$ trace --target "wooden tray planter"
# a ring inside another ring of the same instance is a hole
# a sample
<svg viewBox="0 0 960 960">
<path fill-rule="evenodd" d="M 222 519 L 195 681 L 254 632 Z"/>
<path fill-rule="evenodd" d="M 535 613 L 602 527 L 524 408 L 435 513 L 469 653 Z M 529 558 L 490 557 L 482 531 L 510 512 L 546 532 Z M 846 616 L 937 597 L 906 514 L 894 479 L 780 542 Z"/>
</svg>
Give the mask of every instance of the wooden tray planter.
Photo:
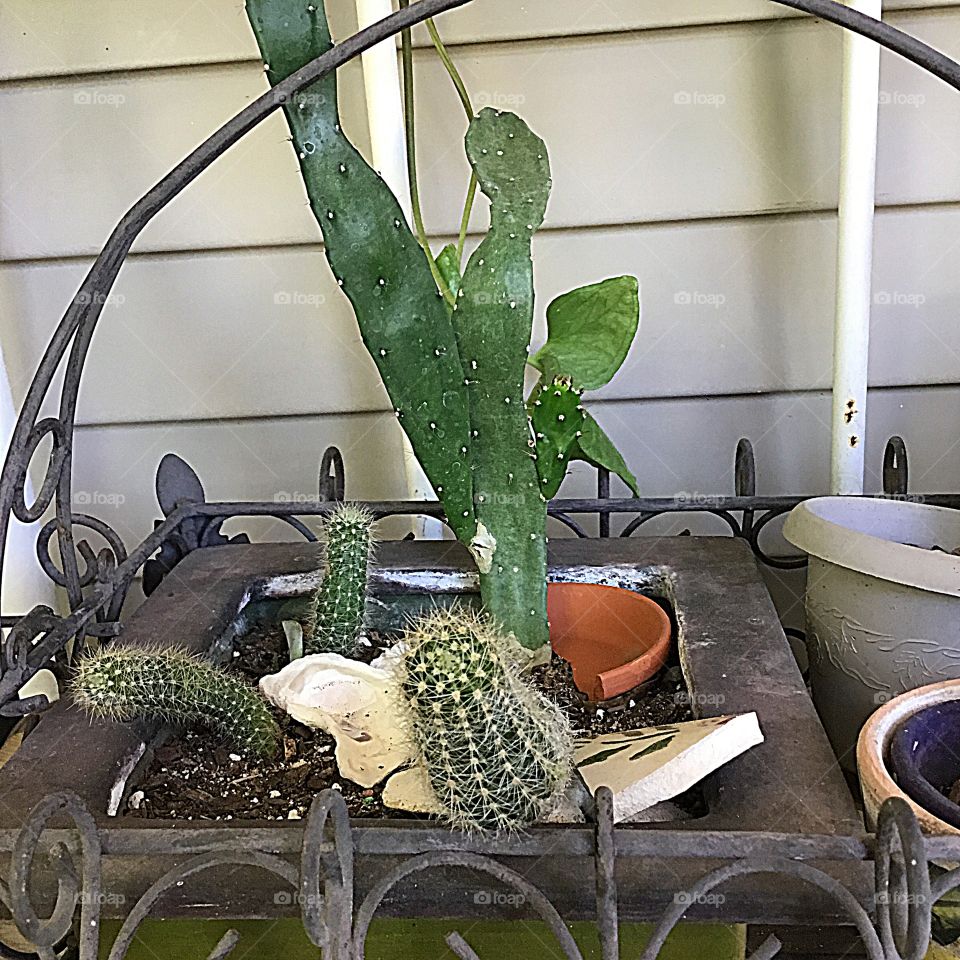
<svg viewBox="0 0 960 960">
<path fill-rule="evenodd" d="M 760 831 L 759 848 L 787 857 L 805 835 L 835 836 L 839 860 L 850 859 L 864 828 L 808 695 L 747 543 L 729 538 L 675 537 L 552 541 L 550 578 L 624 585 L 667 601 L 676 617 L 681 665 L 697 716 L 756 711 L 766 740 L 705 780 L 706 816 L 674 824 L 625 826 L 615 829 L 620 916 L 623 921 L 651 919 L 707 870 L 703 856 L 727 857 L 725 839 L 742 849 Z M 64 699 L 45 715 L 0 777 L 0 860 L 12 847 L 12 839 L 40 797 L 64 791 L 76 794 L 93 815 L 103 843 L 104 871 L 118 904 L 131 904 L 165 871 L 198 852 L 243 851 L 279 855 L 297 863 L 305 828 L 298 822 L 177 822 L 114 816 L 149 761 L 159 731 L 144 725 L 92 721 Z M 130 644 L 182 643 L 193 649 L 227 654 L 243 627 L 243 610 L 251 601 L 300 595 L 316 582 L 322 558 L 320 545 L 283 543 L 202 548 L 188 555 L 129 620 L 119 642 Z M 594 826 L 540 826 L 517 838 L 467 837 L 421 820 L 352 820 L 358 901 L 384 873 L 406 857 L 437 850 L 484 853 L 512 866 L 540 889 L 566 919 L 593 918 Z M 838 907 L 813 887 L 806 891 L 792 879 L 763 876 L 736 882 L 720 903 L 693 904 L 688 915 L 710 920 L 841 923 Z M 193 880 L 170 889 L 152 915 L 247 918 L 297 913 L 296 898 L 277 897 L 278 879 L 261 870 L 239 868 L 216 882 L 215 896 L 203 897 Z M 437 541 L 385 543 L 378 549 L 374 593 L 461 592 L 469 581 L 470 558 L 458 544 Z M 490 917 L 490 905 L 474 903 L 475 883 L 461 867 L 436 868 L 402 884 L 384 900 L 383 912 L 397 916 Z M 838 877 L 866 897 L 872 882 L 865 863 L 840 864 Z"/>
</svg>

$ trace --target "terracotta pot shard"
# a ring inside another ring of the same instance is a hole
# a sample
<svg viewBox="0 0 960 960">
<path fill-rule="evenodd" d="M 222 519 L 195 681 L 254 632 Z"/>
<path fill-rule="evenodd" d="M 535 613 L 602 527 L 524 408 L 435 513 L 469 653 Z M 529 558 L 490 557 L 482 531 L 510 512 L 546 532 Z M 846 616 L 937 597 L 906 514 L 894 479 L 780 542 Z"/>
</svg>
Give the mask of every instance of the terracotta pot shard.
<svg viewBox="0 0 960 960">
<path fill-rule="evenodd" d="M 671 642 L 672 628 L 669 616 L 655 601 L 633 591 L 605 585 L 582 583 L 549 583 L 548 588 L 548 610 L 551 644 L 555 654 L 570 662 L 576 687 L 592 701 L 608 700 L 629 691 L 654 676 L 666 664 Z"/>
</svg>

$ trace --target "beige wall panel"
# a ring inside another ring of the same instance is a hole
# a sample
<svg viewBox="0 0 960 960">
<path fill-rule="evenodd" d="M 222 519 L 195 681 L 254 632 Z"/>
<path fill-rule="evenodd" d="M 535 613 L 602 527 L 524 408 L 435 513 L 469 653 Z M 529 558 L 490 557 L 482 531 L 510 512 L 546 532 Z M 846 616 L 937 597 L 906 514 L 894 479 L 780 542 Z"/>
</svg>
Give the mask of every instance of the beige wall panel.
<svg viewBox="0 0 960 960">
<path fill-rule="evenodd" d="M 320 248 L 306 247 L 183 255 L 135 257 L 128 263 L 104 312 L 88 359 L 79 414 L 82 423 L 172 420 L 388 409 L 388 401 L 360 338 L 350 306 L 334 283 Z M 595 396 L 606 399 L 791 391 L 829 387 L 831 376 L 835 230 L 834 216 L 825 214 L 543 233 L 536 242 L 538 313 L 535 347 L 544 339 L 543 313 L 551 298 L 579 284 L 631 272 L 642 281 L 643 317 L 640 334 L 619 376 Z M 956 321 L 956 269 L 952 246 L 960 230 L 960 208 L 882 211 L 877 224 L 870 382 L 882 386 L 956 382 L 960 368 L 960 326 Z M 0 328 L 16 397 L 22 395 L 54 326 L 87 269 L 84 261 L 0 266 Z"/>
<path fill-rule="evenodd" d="M 547 222 L 554 226 L 673 220 L 759 212 L 826 208 L 835 203 L 838 127 L 839 35 L 824 24 L 794 21 L 552 42 L 465 48 L 460 62 L 474 92 L 498 100 L 512 99 L 550 146 L 556 183 Z M 8 85 L 0 91 L 0 116 L 9 132 L 0 152 L 0 196 L 5 206 L 0 251 L 7 258 L 48 257 L 96 251 L 123 210 L 191 148 L 264 87 L 254 63 L 43 85 Z M 150 225 L 138 249 L 178 249 L 313 241 L 317 236 L 281 119 L 275 116 L 208 171 Z M 891 101 L 882 108 L 879 195 L 890 204 L 960 197 L 960 172 L 948 144 L 960 138 L 960 114 L 948 89 L 892 56 L 885 59 L 884 88 Z M 434 232 L 451 232 L 456 226 L 467 173 L 460 143 L 464 126 L 435 58 L 421 55 L 421 166 L 428 223 Z M 946 50 L 960 47 L 960 14 L 899 15 Z M 347 116 L 363 118 L 358 88 L 350 83 Z M 480 203 L 474 225 L 481 226 L 486 212 Z M 608 95 L 613 76 L 618 95 Z"/>
<path fill-rule="evenodd" d="M 97 515 L 115 527 L 128 546 L 136 544 L 150 531 L 159 512 L 154 491 L 154 479 L 159 461 L 168 451 L 180 455 L 198 471 L 209 500 L 285 500 L 289 502 L 316 497 L 320 458 L 328 445 L 337 445 L 345 457 L 348 497 L 354 499 L 403 498 L 405 489 L 401 461 L 400 431 L 392 415 L 384 414 L 241 421 L 218 423 L 79 428 L 76 434 L 74 496 L 78 508 Z M 255 525 L 260 535 L 279 540 L 286 533 L 278 523 Z"/>
<path fill-rule="evenodd" d="M 267 88 L 261 66 L 243 64 L 0 87 L 0 120 L 6 132 L 0 144 L 0 255 L 3 259 L 38 258 L 97 253 L 124 212 L 209 135 Z M 134 249 L 161 250 L 319 240 L 319 230 L 309 209 L 284 119 L 275 113 L 226 153 L 155 217 Z M 366 118 L 358 63 L 350 67 L 341 91 L 346 128 L 357 143 L 366 143 Z"/>
<path fill-rule="evenodd" d="M 682 492 L 694 497 L 733 493 L 733 450 L 740 436 L 750 438 L 756 453 L 758 494 L 825 494 L 829 488 L 829 394 L 821 392 L 770 396 L 588 403 L 636 473 L 644 496 L 672 496 Z M 947 492 L 956 488 L 960 469 L 960 433 L 957 429 L 960 391 L 956 386 L 871 390 L 866 443 L 867 490 L 878 491 L 882 488 L 882 455 L 887 438 L 900 434 L 908 444 L 911 490 L 918 493 Z M 562 496 L 587 496 L 594 486 L 592 471 L 579 469 L 565 482 Z"/>
<path fill-rule="evenodd" d="M 241 0 L 165 0 L 157 5 L 140 0 L 89 0 L 69 4 L 31 0 L 7 0 L 0 12 L 0 79 L 126 70 L 162 66 L 203 64 L 257 58 L 258 52 Z M 335 37 L 347 37 L 356 30 L 355 6 L 352 0 L 333 0 L 327 6 Z"/>
<path fill-rule="evenodd" d="M 639 3 L 634 0 L 607 0 L 585 3 L 580 0 L 529 0 L 519 3 L 514 0 L 475 0 L 471 4 L 445 14 L 441 22 L 441 33 L 447 43 L 465 43 L 606 32 L 616 32 L 682 26 L 726 23 L 747 20 L 765 20 L 801 16 L 797 12 L 769 0 L 657 0 Z M 896 0 L 883 4 L 886 11 L 916 8 L 948 7 L 955 5 L 955 0 Z M 428 43 L 430 38 L 423 28 L 418 33 L 418 43 Z"/>
<path fill-rule="evenodd" d="M 240 0 L 167 0 L 162 5 L 118 0 L 90 0 L 70 6 L 33 0 L 8 0 L 1 13 L 3 28 L 0 32 L 0 79 L 221 62 L 253 58 L 258 53 Z M 767 0 L 657 0 L 640 4 L 633 0 L 611 0 L 587 4 L 574 0 L 477 0 L 441 18 L 442 34 L 451 43 L 624 31 L 684 25 L 730 22 L 795 16 L 795 12 Z M 327 7 L 338 36 L 346 36 L 356 28 L 353 0 L 330 0 Z M 955 0 L 894 0 L 885 9 L 955 6 Z M 417 32 L 418 43 L 430 42 L 425 30 Z"/>
<path fill-rule="evenodd" d="M 362 343 L 350 305 L 333 280 L 321 249 L 307 247 L 168 257 L 134 257 L 126 265 L 100 319 L 85 370 L 79 414 L 82 423 L 190 419 L 383 409 L 390 406 L 374 365 Z M 59 317 L 87 270 L 84 262 L 0 267 L 0 323 L 15 395 L 21 398 Z"/>
</svg>

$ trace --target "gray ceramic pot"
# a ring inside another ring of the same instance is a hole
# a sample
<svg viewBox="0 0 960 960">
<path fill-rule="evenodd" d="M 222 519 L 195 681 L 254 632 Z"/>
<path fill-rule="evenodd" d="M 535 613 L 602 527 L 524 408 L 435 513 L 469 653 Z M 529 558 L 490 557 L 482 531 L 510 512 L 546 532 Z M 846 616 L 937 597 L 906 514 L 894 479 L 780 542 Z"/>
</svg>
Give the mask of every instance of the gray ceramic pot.
<svg viewBox="0 0 960 960">
<path fill-rule="evenodd" d="M 864 498 L 828 497 L 809 500 L 796 507 L 785 524 L 784 537 L 810 555 L 805 601 L 812 693 L 824 726 L 842 763 L 851 770 L 855 767 L 854 749 L 859 731 L 870 714 L 893 696 L 926 684 L 960 677 L 960 557 L 930 549 L 935 546 L 947 551 L 960 547 L 960 512 L 913 502 Z"/>
</svg>

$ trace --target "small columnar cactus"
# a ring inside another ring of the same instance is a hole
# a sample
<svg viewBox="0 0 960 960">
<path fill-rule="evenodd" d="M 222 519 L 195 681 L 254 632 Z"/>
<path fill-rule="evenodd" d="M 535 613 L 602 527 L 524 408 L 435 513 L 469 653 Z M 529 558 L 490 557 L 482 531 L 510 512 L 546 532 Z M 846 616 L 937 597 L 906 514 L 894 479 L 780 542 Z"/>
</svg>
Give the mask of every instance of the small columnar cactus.
<svg viewBox="0 0 960 960">
<path fill-rule="evenodd" d="M 137 719 L 157 720 L 187 726 L 198 724 L 211 727 L 237 748 L 252 754 L 273 755 L 279 739 L 279 728 L 259 694 L 241 681 L 185 650 L 173 648 L 150 650 L 111 645 L 80 660 L 72 684 L 73 696 L 78 705 L 92 715 L 122 721 Z"/>
<path fill-rule="evenodd" d="M 512 832 L 549 814 L 561 797 L 572 770 L 572 733 L 567 719 L 555 705 L 528 684 L 521 675 L 516 641 L 498 632 L 484 616 L 460 608 L 436 612 L 416 622 L 404 636 L 402 689 L 409 706 L 411 733 L 429 775 L 430 784 L 451 825 L 464 830 L 488 829 Z"/>
<path fill-rule="evenodd" d="M 317 596 L 315 624 L 308 633 L 305 645 L 308 653 L 337 653 L 347 656 L 355 650 L 363 627 L 364 621 L 369 559 L 373 549 L 372 526 L 374 519 L 369 511 L 357 505 L 344 504 L 337 507 L 325 523 L 327 570 Z"/>
</svg>

